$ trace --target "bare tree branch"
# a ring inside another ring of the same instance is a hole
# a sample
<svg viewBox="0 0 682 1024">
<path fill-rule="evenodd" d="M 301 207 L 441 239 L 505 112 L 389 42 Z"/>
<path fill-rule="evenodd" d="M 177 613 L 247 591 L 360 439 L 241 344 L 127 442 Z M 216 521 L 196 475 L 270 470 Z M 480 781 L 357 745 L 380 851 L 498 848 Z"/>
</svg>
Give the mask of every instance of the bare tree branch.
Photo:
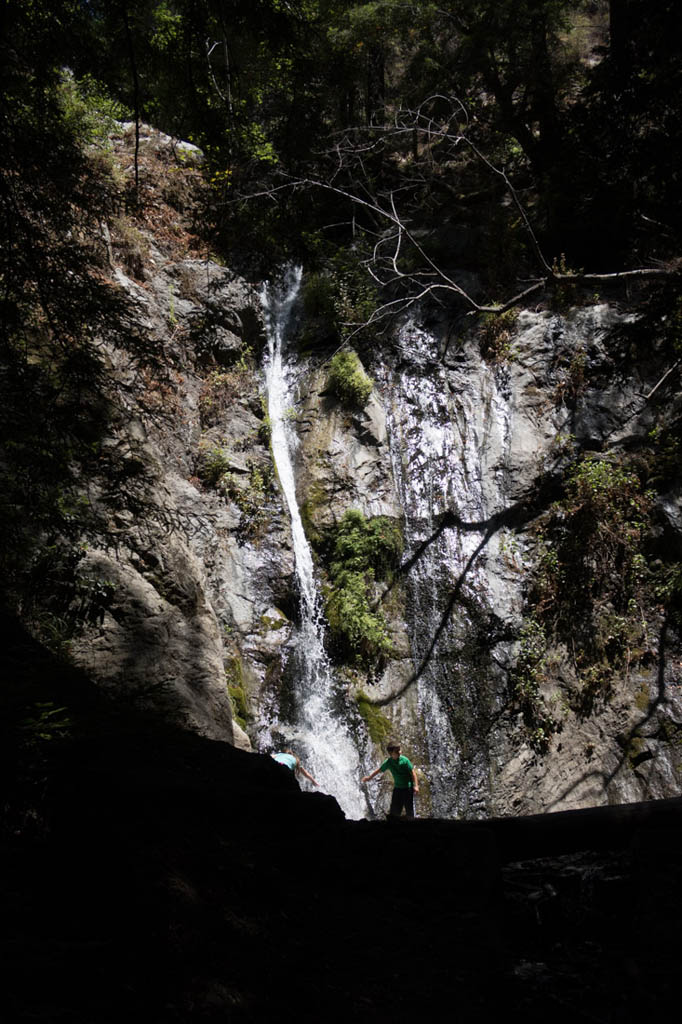
<svg viewBox="0 0 682 1024">
<path fill-rule="evenodd" d="M 405 311 L 425 297 L 446 293 L 457 295 L 473 313 L 502 314 L 552 285 L 623 281 L 632 278 L 663 278 L 680 272 L 676 264 L 602 273 L 561 270 L 545 256 L 521 199 L 506 170 L 495 165 L 469 136 L 470 119 L 464 104 L 455 96 L 432 95 L 417 108 L 397 110 L 391 124 L 363 126 L 337 136 L 328 155 L 333 157 L 334 168 L 328 179 L 301 177 L 237 198 L 231 202 L 244 202 L 260 198 L 275 200 L 285 190 L 318 189 L 340 197 L 371 215 L 380 226 L 370 256 L 361 261 L 372 279 L 383 289 L 400 287 L 404 293 L 379 305 L 364 324 L 354 325 L 358 330 Z M 501 180 L 518 213 L 538 264 L 539 277 L 527 287 L 498 303 L 480 303 L 447 272 L 443 266 L 434 260 L 411 228 L 401 205 L 402 193 L 429 184 L 423 173 L 404 180 L 400 187 L 376 194 L 371 191 L 365 161 L 367 157 L 384 150 L 387 140 L 396 140 L 403 136 L 415 137 L 422 142 L 422 154 L 430 154 L 436 145 L 447 144 L 453 151 L 463 145 L 494 175 Z M 408 248 L 422 262 L 418 270 L 404 268 Z M 437 103 L 450 105 L 449 113 L 437 119 L 428 111 Z M 355 176 L 351 187 L 342 183 L 350 172 Z M 365 227 L 365 234 L 373 234 Z"/>
</svg>

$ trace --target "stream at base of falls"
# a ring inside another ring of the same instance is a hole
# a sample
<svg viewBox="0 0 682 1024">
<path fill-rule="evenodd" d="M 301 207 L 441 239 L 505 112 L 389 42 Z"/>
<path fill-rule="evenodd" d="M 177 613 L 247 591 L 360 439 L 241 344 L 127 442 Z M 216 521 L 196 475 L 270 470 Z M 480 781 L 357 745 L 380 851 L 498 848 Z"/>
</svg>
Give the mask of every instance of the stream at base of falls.
<svg viewBox="0 0 682 1024">
<path fill-rule="evenodd" d="M 359 819 L 367 816 L 369 809 L 360 783 L 361 765 L 355 742 L 338 711 L 338 705 L 347 699 L 338 687 L 324 647 L 324 619 L 311 549 L 305 534 L 296 495 L 294 457 L 298 442 L 287 413 L 294 404 L 296 389 L 296 366 L 287 357 L 287 342 L 301 282 L 301 268 L 287 270 L 281 282 L 265 284 L 261 295 L 268 331 L 268 343 L 265 372 L 272 455 L 280 485 L 290 514 L 300 610 L 300 623 L 287 651 L 287 677 L 292 680 L 293 709 L 287 721 L 279 719 L 267 723 L 260 738 L 260 747 L 290 747 L 319 784 L 320 791 L 334 795 L 347 818 Z M 302 781 L 303 788 L 312 789 L 312 784 Z"/>
</svg>

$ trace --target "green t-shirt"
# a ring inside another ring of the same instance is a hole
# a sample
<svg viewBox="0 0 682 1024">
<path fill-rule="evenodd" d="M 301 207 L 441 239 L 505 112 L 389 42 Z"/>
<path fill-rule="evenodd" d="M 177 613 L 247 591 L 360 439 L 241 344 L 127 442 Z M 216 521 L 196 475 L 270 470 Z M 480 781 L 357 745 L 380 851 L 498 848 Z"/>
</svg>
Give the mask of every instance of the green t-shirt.
<svg viewBox="0 0 682 1024">
<path fill-rule="evenodd" d="M 392 773 L 395 789 L 412 788 L 413 784 L 412 774 L 413 766 L 409 759 L 402 754 L 397 760 L 391 757 L 387 758 L 380 767 L 380 771 L 383 772 L 388 769 Z"/>
</svg>

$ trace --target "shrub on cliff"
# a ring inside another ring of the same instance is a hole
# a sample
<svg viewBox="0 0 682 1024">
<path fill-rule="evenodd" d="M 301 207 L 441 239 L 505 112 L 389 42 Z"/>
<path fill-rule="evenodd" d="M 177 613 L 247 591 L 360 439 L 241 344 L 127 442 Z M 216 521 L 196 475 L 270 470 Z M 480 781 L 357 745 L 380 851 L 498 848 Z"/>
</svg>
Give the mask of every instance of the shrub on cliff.
<svg viewBox="0 0 682 1024">
<path fill-rule="evenodd" d="M 325 609 L 333 640 L 339 654 L 343 660 L 368 665 L 390 652 L 390 642 L 385 618 L 381 610 L 373 607 L 372 600 L 375 580 L 384 579 L 399 562 L 403 547 L 402 536 L 398 525 L 387 517 L 381 516 L 368 520 L 357 510 L 348 510 L 336 528 L 331 543 L 329 565 L 330 584 L 327 588 Z"/>
<path fill-rule="evenodd" d="M 538 524 L 539 558 L 528 598 L 532 619 L 549 644 L 563 644 L 570 653 L 580 690 L 571 697 L 572 707 L 582 716 L 590 713 L 596 700 L 607 696 L 613 677 L 650 655 L 651 643 L 646 609 L 653 605 L 651 589 L 656 583 L 649 564 L 653 497 L 627 462 L 587 456 L 567 473 L 565 497 L 551 505 Z M 535 696 L 524 683 L 521 694 L 527 701 Z M 517 666 L 517 688 L 522 674 Z"/>
<path fill-rule="evenodd" d="M 373 387 L 373 382 L 364 371 L 361 361 L 355 352 L 351 350 L 344 350 L 335 354 L 331 361 L 327 381 L 327 388 L 346 406 L 363 408 L 367 403 Z"/>
<path fill-rule="evenodd" d="M 370 569 L 366 573 L 342 571 L 327 594 L 325 610 L 334 641 L 342 660 L 369 665 L 381 655 L 389 653 L 390 643 L 383 614 L 379 611 L 373 611 L 370 602 L 371 590 L 375 574 Z"/>
<path fill-rule="evenodd" d="M 368 520 L 359 510 L 349 509 L 344 515 L 335 530 L 331 551 L 330 570 L 332 577 L 337 577 L 342 571 L 363 571 L 372 570 L 377 579 L 384 579 L 399 563 L 403 548 L 403 541 L 400 528 L 395 521 L 386 516 L 377 516 Z"/>
</svg>

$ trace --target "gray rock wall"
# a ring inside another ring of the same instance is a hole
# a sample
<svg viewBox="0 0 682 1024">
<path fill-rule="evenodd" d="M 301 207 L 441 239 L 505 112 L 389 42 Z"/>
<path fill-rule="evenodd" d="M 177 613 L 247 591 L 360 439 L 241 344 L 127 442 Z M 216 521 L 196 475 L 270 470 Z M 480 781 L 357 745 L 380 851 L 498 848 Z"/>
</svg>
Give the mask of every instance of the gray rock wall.
<svg viewBox="0 0 682 1024">
<path fill-rule="evenodd" d="M 581 685 L 569 641 L 553 642 L 546 651 L 539 695 L 558 726 L 542 746 L 532 743 L 513 685 L 534 572 L 541 556 L 540 525 L 581 452 L 619 458 L 645 443 L 670 392 L 648 397 L 666 366 L 654 350 L 625 367 L 612 353 L 610 331 L 633 317 L 602 301 L 559 312 L 522 310 L 492 351 L 481 326 L 405 323 L 363 358 L 376 384 L 364 410 L 345 409 L 326 389 L 324 355 L 300 357 L 298 399 L 293 414 L 300 442 L 296 465 L 298 502 L 324 578 L 323 539 L 350 508 L 399 522 L 406 542 L 401 567 L 390 582 L 376 585 L 374 601 L 387 620 L 392 652 L 372 666 L 336 664 L 336 685 L 343 696 L 363 766 L 375 767 L 387 732 L 398 733 L 423 779 L 422 813 L 473 817 L 534 812 L 676 795 L 681 789 L 682 688 L 677 683 L 681 652 L 675 631 L 654 606 L 642 610 L 651 646 L 618 671 L 587 712 L 575 701 Z M 264 325 L 257 291 L 213 260 L 182 252 L 149 227 L 134 275 L 109 238 L 112 280 L 128 297 L 131 321 L 149 341 L 148 359 L 115 350 L 108 354 L 118 402 L 110 445 L 131 452 L 136 486 L 123 486 L 115 503 L 104 481 L 91 486 L 90 498 L 110 515 L 109 530 L 88 540 L 78 573 L 109 588 L 106 608 L 71 641 L 72 656 L 108 691 L 205 734 L 249 748 L 284 713 L 291 714 L 286 655 L 298 616 L 290 526 L 269 451 L 261 366 Z M 673 485 L 656 503 L 660 534 L 679 558 L 682 517 L 679 488 Z M 369 801 L 378 811 L 386 794 Z"/>
</svg>

